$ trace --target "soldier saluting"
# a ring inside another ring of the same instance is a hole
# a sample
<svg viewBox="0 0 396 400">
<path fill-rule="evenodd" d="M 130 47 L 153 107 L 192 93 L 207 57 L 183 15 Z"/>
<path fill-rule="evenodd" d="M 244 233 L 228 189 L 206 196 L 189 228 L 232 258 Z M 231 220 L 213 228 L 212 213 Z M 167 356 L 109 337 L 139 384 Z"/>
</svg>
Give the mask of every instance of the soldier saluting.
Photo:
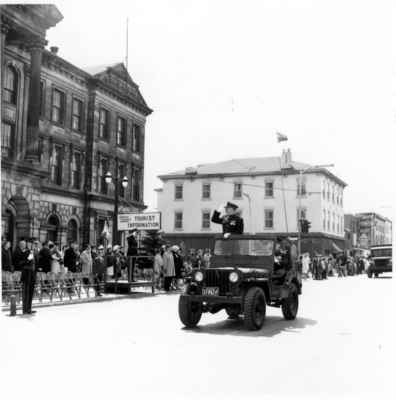
<svg viewBox="0 0 396 400">
<path fill-rule="evenodd" d="M 211 220 L 214 223 L 221 224 L 223 228 L 223 233 L 225 237 L 229 237 L 231 233 L 232 234 L 243 234 L 244 228 L 244 223 L 243 219 L 238 214 L 238 207 L 235 203 L 228 202 L 224 205 L 221 205 L 218 209 L 214 211 Z"/>
</svg>

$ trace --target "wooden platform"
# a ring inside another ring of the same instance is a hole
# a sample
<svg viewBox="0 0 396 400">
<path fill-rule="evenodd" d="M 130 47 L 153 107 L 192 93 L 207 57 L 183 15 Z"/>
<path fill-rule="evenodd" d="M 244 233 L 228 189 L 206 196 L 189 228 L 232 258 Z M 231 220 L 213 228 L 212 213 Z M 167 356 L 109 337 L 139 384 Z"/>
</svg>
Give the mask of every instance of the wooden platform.
<svg viewBox="0 0 396 400">
<path fill-rule="evenodd" d="M 105 293 L 130 293 L 133 288 L 146 287 L 152 287 L 152 293 L 154 293 L 155 283 L 152 281 L 137 280 L 139 281 L 130 282 L 127 280 L 116 280 L 112 279 L 106 281 L 105 286 Z"/>
</svg>

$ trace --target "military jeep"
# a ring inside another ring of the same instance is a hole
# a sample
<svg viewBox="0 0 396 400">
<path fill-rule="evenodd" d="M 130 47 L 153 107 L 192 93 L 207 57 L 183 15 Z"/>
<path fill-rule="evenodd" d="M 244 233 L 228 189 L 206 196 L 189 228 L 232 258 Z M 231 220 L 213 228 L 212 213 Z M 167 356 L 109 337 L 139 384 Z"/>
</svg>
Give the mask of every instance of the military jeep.
<svg viewBox="0 0 396 400">
<path fill-rule="evenodd" d="M 298 297 L 302 290 L 301 278 L 292 257 L 279 247 L 276 237 L 270 238 L 258 235 L 234 235 L 226 239 L 222 237 L 215 240 L 214 254 L 210 262 L 210 269 L 198 269 L 193 271 L 183 293 L 179 299 L 179 316 L 183 324 L 188 328 L 193 328 L 198 324 L 203 313 L 208 312 L 214 314 L 224 309 L 230 318 L 236 319 L 243 315 L 245 327 L 250 330 L 257 330 L 261 328 L 265 320 L 266 312 L 266 306 L 280 307 L 285 319 L 292 320 L 296 318 L 298 309 Z"/>
</svg>

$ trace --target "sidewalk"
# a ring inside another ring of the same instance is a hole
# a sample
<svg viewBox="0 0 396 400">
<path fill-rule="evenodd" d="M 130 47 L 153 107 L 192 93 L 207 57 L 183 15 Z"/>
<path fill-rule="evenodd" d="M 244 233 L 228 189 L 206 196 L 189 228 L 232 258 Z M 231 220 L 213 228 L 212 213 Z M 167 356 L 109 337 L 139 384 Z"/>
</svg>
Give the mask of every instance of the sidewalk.
<svg viewBox="0 0 396 400">
<path fill-rule="evenodd" d="M 141 290 L 132 292 L 127 294 L 120 294 L 106 293 L 96 297 L 94 291 L 90 292 L 88 297 L 86 294 L 81 295 L 81 297 L 74 296 L 74 298 L 66 297 L 61 300 L 58 298 L 52 302 L 48 297 L 43 298 L 41 302 L 39 299 L 34 299 L 32 304 L 32 308 L 35 309 L 45 307 L 58 306 L 74 304 L 80 304 L 94 302 L 103 302 L 136 297 L 149 296 L 153 296 L 162 293 L 160 292 L 156 293 L 153 295 L 150 290 L 144 290 L 147 288 L 142 288 Z M 3 302 L 2 307 L 2 311 L 6 312 L 10 311 L 10 304 L 5 305 Z M 22 310 L 22 301 L 17 304 L 17 310 Z"/>
</svg>

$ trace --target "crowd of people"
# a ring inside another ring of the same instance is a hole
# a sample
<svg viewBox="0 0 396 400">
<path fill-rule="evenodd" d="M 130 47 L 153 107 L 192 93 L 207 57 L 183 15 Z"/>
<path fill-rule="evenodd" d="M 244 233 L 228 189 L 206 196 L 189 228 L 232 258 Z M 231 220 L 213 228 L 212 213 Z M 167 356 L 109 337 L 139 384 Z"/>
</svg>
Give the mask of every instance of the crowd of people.
<svg viewBox="0 0 396 400">
<path fill-rule="evenodd" d="M 357 255 L 352 257 L 345 252 L 338 254 L 331 254 L 326 256 L 316 255 L 311 258 L 307 252 L 300 257 L 300 266 L 303 278 L 311 278 L 317 280 L 327 279 L 327 277 L 332 276 L 343 277 L 362 274 L 367 271 L 371 263 L 373 262 L 370 256 L 366 257 Z"/>
<path fill-rule="evenodd" d="M 179 290 L 184 282 L 184 278 L 188 275 L 195 269 L 201 268 L 205 269 L 210 267 L 211 253 L 211 249 L 191 249 L 185 254 L 182 249 L 183 246 L 166 244 L 155 250 L 154 266 L 154 270 L 157 290 L 165 290 L 165 292 L 169 292 L 173 290 Z"/>
</svg>

